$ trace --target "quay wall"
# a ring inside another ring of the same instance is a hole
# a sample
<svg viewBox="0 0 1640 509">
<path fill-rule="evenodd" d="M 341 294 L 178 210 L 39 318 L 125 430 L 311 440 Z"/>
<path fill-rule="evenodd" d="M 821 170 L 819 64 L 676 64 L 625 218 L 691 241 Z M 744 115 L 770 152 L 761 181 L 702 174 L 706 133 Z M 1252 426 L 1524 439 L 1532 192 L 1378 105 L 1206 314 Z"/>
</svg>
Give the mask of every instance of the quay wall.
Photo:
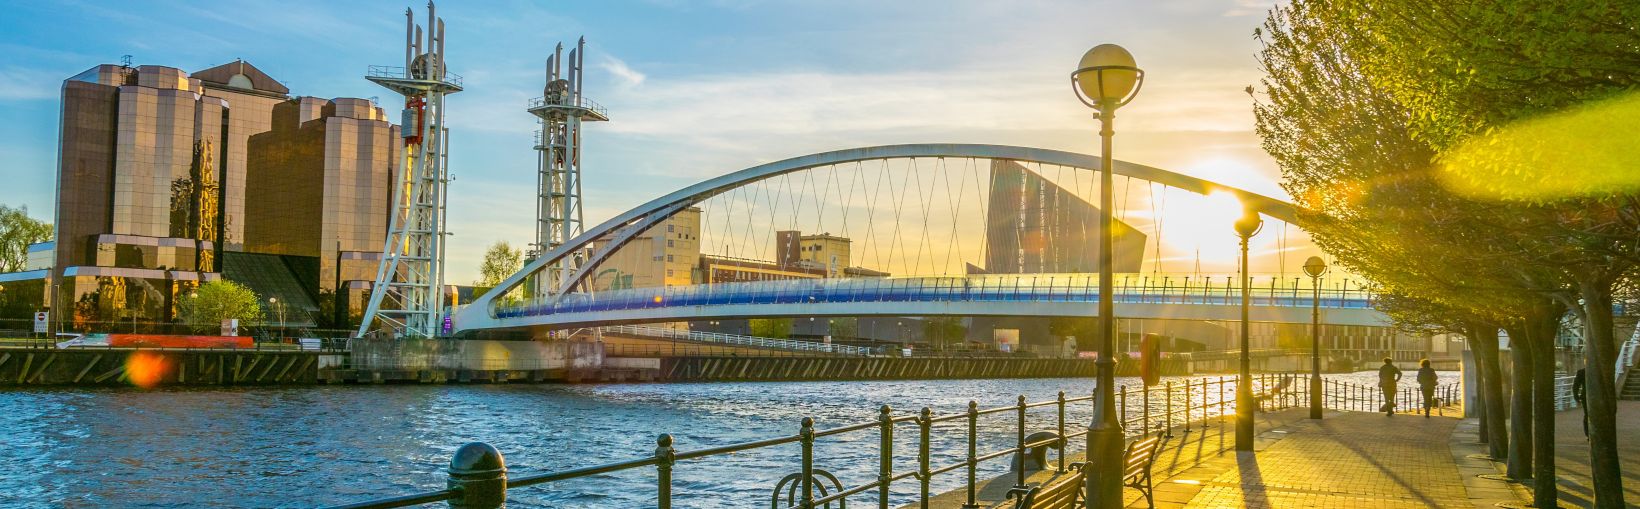
<svg viewBox="0 0 1640 509">
<path fill-rule="evenodd" d="M 109 348 L 57 349 L 0 349 L 0 386 L 74 385 L 87 386 L 234 385 L 307 384 L 317 383 L 321 369 L 341 364 L 343 355 L 297 350 L 154 349 Z"/>
</svg>

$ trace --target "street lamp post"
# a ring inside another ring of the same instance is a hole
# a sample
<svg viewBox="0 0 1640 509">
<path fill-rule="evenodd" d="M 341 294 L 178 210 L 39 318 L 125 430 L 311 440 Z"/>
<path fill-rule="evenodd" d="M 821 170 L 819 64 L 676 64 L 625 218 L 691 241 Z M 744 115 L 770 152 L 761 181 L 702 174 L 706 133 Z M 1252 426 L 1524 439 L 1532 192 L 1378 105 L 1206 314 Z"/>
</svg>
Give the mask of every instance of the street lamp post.
<svg viewBox="0 0 1640 509">
<path fill-rule="evenodd" d="M 1319 350 L 1320 321 L 1319 310 L 1319 278 L 1327 272 L 1328 267 L 1322 258 L 1315 256 L 1310 256 L 1306 261 L 1303 267 L 1305 273 L 1311 277 L 1313 293 L 1312 306 L 1312 372 L 1309 390 L 1310 408 L 1310 419 L 1322 419 L 1323 394 Z"/>
<path fill-rule="evenodd" d="M 1236 389 L 1236 409 L 1235 446 L 1237 451 L 1251 451 L 1255 448 L 1253 442 L 1254 430 L 1254 405 L 1251 384 L 1249 342 L 1250 277 L 1248 272 L 1249 242 L 1251 237 L 1255 235 L 1262 229 L 1263 221 L 1256 211 L 1247 208 L 1234 225 L 1237 234 L 1240 240 L 1240 270 L 1241 306 L 1239 374 Z"/>
<path fill-rule="evenodd" d="M 1114 381 L 1115 337 L 1113 273 L 1112 160 L 1111 152 L 1113 131 L 1112 126 L 1115 110 L 1133 100 L 1142 84 L 1144 74 L 1128 51 L 1114 44 L 1101 44 L 1085 52 L 1071 76 L 1073 90 L 1084 104 L 1094 109 L 1099 120 L 1102 156 L 1100 176 L 1099 299 L 1099 331 L 1094 415 L 1089 426 L 1085 492 L 1086 508 L 1117 508 L 1122 506 L 1123 453 L 1125 437 L 1115 406 Z"/>
</svg>

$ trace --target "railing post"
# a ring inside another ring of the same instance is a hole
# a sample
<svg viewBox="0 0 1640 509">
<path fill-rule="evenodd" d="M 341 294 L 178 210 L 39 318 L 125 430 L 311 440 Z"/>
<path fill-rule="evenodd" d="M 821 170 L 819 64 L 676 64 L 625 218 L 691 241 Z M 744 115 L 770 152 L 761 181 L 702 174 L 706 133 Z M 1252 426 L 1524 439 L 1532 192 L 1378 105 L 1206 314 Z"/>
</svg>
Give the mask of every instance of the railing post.
<svg viewBox="0 0 1640 509">
<path fill-rule="evenodd" d="M 813 445 L 814 439 L 813 418 L 805 417 L 801 422 L 800 434 L 801 454 L 802 465 L 801 470 L 802 479 L 800 480 L 802 492 L 799 508 L 808 509 L 813 507 Z"/>
<path fill-rule="evenodd" d="M 1164 435 L 1170 438 L 1172 437 L 1171 430 L 1172 404 L 1173 382 L 1170 380 L 1165 383 L 1164 398 Z"/>
<path fill-rule="evenodd" d="M 661 434 L 657 440 L 657 447 L 655 452 L 657 471 L 657 504 L 660 509 L 671 509 L 671 485 L 672 469 L 675 462 L 675 450 L 673 446 L 673 437 L 669 434 Z"/>
<path fill-rule="evenodd" d="M 919 455 L 918 459 L 919 465 L 918 477 L 920 482 L 920 507 L 927 509 L 929 505 L 929 496 L 931 475 L 930 462 L 930 432 L 932 413 L 930 407 L 924 407 L 920 413 L 918 421 L 920 430 L 919 445 Z"/>
<path fill-rule="evenodd" d="M 1065 455 L 1065 449 L 1067 445 L 1065 422 L 1066 399 L 1064 391 L 1059 391 L 1057 397 L 1058 421 L 1058 461 L 1059 465 L 1057 471 L 1061 473 L 1066 472 Z"/>
<path fill-rule="evenodd" d="M 1025 470 L 1026 448 L 1025 435 L 1026 413 L 1026 399 L 1024 395 L 1019 395 L 1017 401 L 1017 455 L 1019 462 L 1017 473 L 1016 487 L 1024 487 L 1026 476 Z"/>
<path fill-rule="evenodd" d="M 1188 434 L 1191 430 L 1191 390 L 1190 392 L 1191 382 L 1189 379 L 1185 379 L 1184 384 L 1184 406 L 1185 404 L 1183 423 L 1184 432 Z"/>
<path fill-rule="evenodd" d="M 457 495 L 447 501 L 451 509 L 496 509 L 504 506 L 506 498 L 506 471 L 504 457 L 494 446 L 480 442 L 473 442 L 461 446 L 452 457 L 448 471 L 447 488 L 457 491 Z"/>
<path fill-rule="evenodd" d="M 967 509 L 972 509 L 980 507 L 976 502 L 977 434 L 977 401 L 969 400 L 967 414 L 967 500 L 963 507 Z"/>
<path fill-rule="evenodd" d="M 890 405 L 882 405 L 879 412 L 880 438 L 879 490 L 879 509 L 885 509 L 889 508 L 890 486 L 892 476 L 893 432 L 893 422 Z"/>
<path fill-rule="evenodd" d="M 1151 388 L 1147 385 L 1141 385 L 1141 392 L 1142 414 L 1142 422 L 1140 428 L 1142 431 L 1142 436 L 1147 435 L 1151 432 L 1150 411 L 1150 396 Z"/>
<path fill-rule="evenodd" d="M 1119 398 L 1121 423 L 1125 428 L 1128 424 L 1128 407 L 1127 402 L 1128 390 L 1125 384 L 1120 386 Z M 1094 398 L 1098 398 L 1096 394 Z"/>
</svg>

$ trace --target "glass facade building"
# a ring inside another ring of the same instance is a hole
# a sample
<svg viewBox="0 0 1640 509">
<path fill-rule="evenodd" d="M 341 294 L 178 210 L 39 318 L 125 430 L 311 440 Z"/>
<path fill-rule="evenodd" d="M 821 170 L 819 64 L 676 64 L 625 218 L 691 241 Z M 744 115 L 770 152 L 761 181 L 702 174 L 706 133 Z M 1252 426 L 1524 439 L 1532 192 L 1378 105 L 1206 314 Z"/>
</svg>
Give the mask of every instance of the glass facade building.
<svg viewBox="0 0 1640 509">
<path fill-rule="evenodd" d="M 237 61 L 192 73 L 165 66 L 98 65 L 63 82 L 55 243 L 30 255 L 50 266 L 38 271 L 46 290 L 41 307 L 68 309 L 65 326 L 87 330 L 112 329 L 111 323 L 129 323 L 132 329 L 175 319 L 175 300 L 203 281 L 237 276 L 261 296 L 276 298 L 287 324 L 300 325 L 330 322 L 354 298 L 329 293 L 340 287 L 367 294 L 386 234 L 392 180 L 401 156 L 397 130 L 368 99 L 291 97 L 287 87 L 247 62 Z"/>
</svg>

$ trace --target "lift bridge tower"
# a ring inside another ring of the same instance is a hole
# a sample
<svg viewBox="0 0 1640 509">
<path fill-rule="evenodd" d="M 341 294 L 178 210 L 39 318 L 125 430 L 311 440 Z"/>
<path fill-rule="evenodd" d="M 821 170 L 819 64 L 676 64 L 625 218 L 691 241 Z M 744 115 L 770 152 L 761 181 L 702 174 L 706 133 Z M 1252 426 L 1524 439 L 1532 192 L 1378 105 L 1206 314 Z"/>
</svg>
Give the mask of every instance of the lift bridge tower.
<svg viewBox="0 0 1640 509">
<path fill-rule="evenodd" d="M 583 36 L 570 51 L 566 63 L 562 43 L 558 44 L 554 52 L 546 61 L 546 85 L 542 97 L 530 101 L 527 111 L 537 117 L 542 128 L 537 132 L 535 145 L 538 155 L 537 231 L 530 258 L 558 247 L 583 232 L 581 153 L 581 131 L 583 122 L 608 121 L 605 109 L 583 95 L 584 64 L 587 57 Z M 581 257 L 570 256 L 547 268 L 529 289 L 537 295 L 555 291 L 567 283 L 564 279 L 576 269 Z"/>
<path fill-rule="evenodd" d="M 403 163 L 393 188 L 393 209 L 382 256 L 358 334 L 363 337 L 379 320 L 383 329 L 401 337 L 433 337 L 443 329 L 444 248 L 448 151 L 448 131 L 445 125 L 445 95 L 462 91 L 461 77 L 446 70 L 444 24 L 436 15 L 434 3 L 428 2 L 426 30 L 416 24 L 413 12 L 407 8 L 404 67 L 370 66 L 366 79 L 404 96 L 405 106 L 402 113 Z"/>
</svg>

